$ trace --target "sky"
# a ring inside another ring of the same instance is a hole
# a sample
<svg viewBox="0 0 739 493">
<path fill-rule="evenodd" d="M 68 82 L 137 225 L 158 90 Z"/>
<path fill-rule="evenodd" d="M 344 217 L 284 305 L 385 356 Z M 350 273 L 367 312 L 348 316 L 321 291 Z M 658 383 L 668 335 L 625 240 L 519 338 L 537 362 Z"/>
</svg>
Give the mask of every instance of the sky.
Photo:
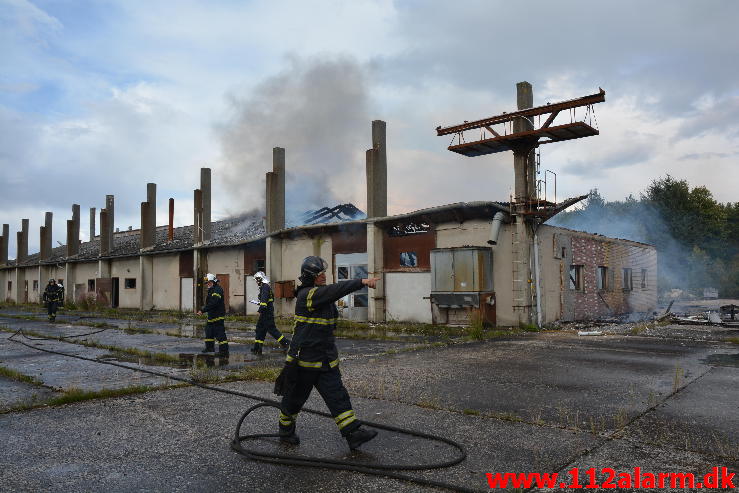
<svg viewBox="0 0 739 493">
<path fill-rule="evenodd" d="M 558 200 L 598 189 L 608 201 L 643 192 L 652 180 L 668 175 L 709 188 L 719 202 L 739 202 L 739 62 L 739 2 L 727 0 L 582 1 L 420 0 L 395 1 L 283 0 L 145 0 L 0 0 L 0 223 L 10 224 L 9 258 L 15 256 L 15 234 L 24 218 L 30 219 L 29 252 L 37 251 L 45 211 L 54 212 L 54 245 L 66 242 L 66 225 L 73 203 L 82 205 L 82 240 L 88 237 L 89 207 L 103 208 L 106 194 L 115 194 L 115 226 L 123 230 L 140 226 L 140 203 L 146 199 L 146 182 L 158 183 L 157 223 L 167 224 L 167 199 L 175 198 L 175 225 L 192 224 L 192 198 L 203 166 L 213 169 L 213 220 L 264 208 L 265 173 L 271 170 L 272 148 L 286 148 L 288 214 L 348 201 L 365 210 L 365 150 L 371 147 L 371 121 L 387 121 L 388 210 L 392 215 L 454 202 L 509 199 L 513 185 L 513 156 L 509 153 L 469 158 L 449 152 L 450 136 L 436 137 L 435 128 L 515 110 L 517 81 L 533 84 L 534 106 L 606 91 L 606 101 L 594 107 L 600 135 L 541 147 L 541 169 L 556 172 Z"/>
</svg>

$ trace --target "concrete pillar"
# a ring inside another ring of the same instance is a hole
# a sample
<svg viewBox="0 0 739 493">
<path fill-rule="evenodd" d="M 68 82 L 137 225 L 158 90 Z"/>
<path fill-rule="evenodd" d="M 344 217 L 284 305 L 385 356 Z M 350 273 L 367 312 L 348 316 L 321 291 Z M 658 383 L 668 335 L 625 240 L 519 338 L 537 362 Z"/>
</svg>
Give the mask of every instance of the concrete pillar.
<svg viewBox="0 0 739 493">
<path fill-rule="evenodd" d="M 368 289 L 368 320 L 371 322 L 385 322 L 384 275 L 383 230 L 373 223 L 367 222 L 367 246 L 368 268 L 368 277 L 374 277 L 380 279 L 375 289 Z"/>
<path fill-rule="evenodd" d="M 174 228 L 173 224 L 174 220 L 174 199 L 169 197 L 169 206 L 168 227 L 167 240 L 171 242 L 174 237 L 174 231 L 173 233 Z"/>
<path fill-rule="evenodd" d="M 141 250 L 152 247 L 151 236 L 151 229 L 150 222 L 151 218 L 149 208 L 150 210 L 150 202 L 141 202 L 140 209 L 141 220 L 140 235 L 140 246 Z"/>
<path fill-rule="evenodd" d="M 369 148 L 366 152 L 366 202 L 367 200 L 366 211 L 367 218 L 376 217 L 374 206 L 374 175 L 373 170 L 374 162 L 374 150 Z"/>
<path fill-rule="evenodd" d="M 265 265 L 265 270 L 267 275 L 272 282 L 283 280 L 282 240 L 280 238 L 272 237 L 267 237 L 265 250 L 266 254 Z M 283 300 L 275 297 L 275 304 L 276 315 L 281 315 L 283 310 Z"/>
<path fill-rule="evenodd" d="M 74 237 L 75 243 L 74 248 L 75 254 L 79 253 L 80 239 L 81 222 L 80 213 L 80 204 L 72 204 L 72 220 L 74 224 L 73 239 Z"/>
<path fill-rule="evenodd" d="M 25 261 L 28 256 L 29 227 L 29 219 L 22 219 L 22 224 L 18 244 L 16 258 Z"/>
<path fill-rule="evenodd" d="M 23 268 L 16 268 L 14 271 L 13 285 L 12 288 L 14 300 L 17 303 L 24 303 L 24 285 L 25 277 Z M 41 289 L 41 286 L 38 288 Z"/>
<path fill-rule="evenodd" d="M 49 255 L 49 250 L 48 250 L 46 241 L 47 235 L 45 226 L 40 226 L 39 235 L 39 260 L 43 261 L 47 259 Z"/>
<path fill-rule="evenodd" d="M 75 230 L 75 224 L 74 220 L 67 220 L 66 228 L 67 234 L 67 242 L 66 247 L 67 253 L 67 257 L 75 256 L 78 252 L 77 248 L 77 244 L 74 238 Z"/>
<path fill-rule="evenodd" d="M 65 292 L 65 302 L 70 303 L 74 303 L 76 300 L 76 265 L 78 264 L 67 262 L 65 265 Z M 40 287 L 42 285 L 39 283 Z"/>
<path fill-rule="evenodd" d="M 274 231 L 280 230 L 285 228 L 285 148 L 275 147 L 273 150 L 273 166 L 274 180 L 272 192 L 272 227 Z"/>
<path fill-rule="evenodd" d="M 372 195 L 373 217 L 383 217 L 387 216 L 387 164 L 386 141 L 386 122 L 379 120 L 372 121 L 372 147 L 373 151 L 371 163 L 372 163 Z"/>
<path fill-rule="evenodd" d="M 211 239 L 211 168 L 201 168 L 201 185 L 200 189 L 202 192 L 202 242 L 209 242 Z"/>
<path fill-rule="evenodd" d="M 519 324 L 531 324 L 533 320 L 533 293 L 534 281 L 532 277 L 531 260 L 532 238 L 531 229 L 526 214 L 529 208 L 528 202 L 536 198 L 535 175 L 531 169 L 531 156 L 537 140 L 532 139 L 514 150 L 515 196 L 516 201 L 515 212 L 515 227 L 512 240 L 513 266 L 513 310 L 518 319 Z M 526 109 L 533 106 L 533 92 L 531 84 L 527 82 L 519 82 L 517 86 L 517 106 L 519 110 Z M 525 118 L 517 118 L 513 123 L 513 133 L 522 132 L 533 128 L 532 122 Z"/>
<path fill-rule="evenodd" d="M 139 301 L 141 310 L 150 310 L 154 308 L 153 297 L 154 288 L 153 284 L 154 280 L 153 271 L 153 255 L 141 255 L 139 258 L 140 262 L 139 269 L 139 278 L 140 286 L 139 291 L 140 299 Z"/>
<path fill-rule="evenodd" d="M 154 246 L 156 243 L 156 183 L 147 183 L 147 191 L 148 213 L 148 224 L 150 229 L 149 234 L 149 246 Z"/>
<path fill-rule="evenodd" d="M 94 208 L 90 208 L 89 241 L 93 241 L 95 237 L 96 231 L 96 208 L 92 207 Z"/>
<path fill-rule="evenodd" d="M 274 172 L 267 172 L 265 182 L 265 196 L 266 218 L 265 230 L 268 234 L 276 231 L 275 222 L 275 209 L 274 198 L 277 178 Z"/>
<path fill-rule="evenodd" d="M 202 230 L 202 193 L 200 189 L 195 189 L 194 192 L 194 202 L 193 200 L 194 207 L 193 211 L 194 215 L 193 220 L 194 220 L 193 233 L 193 243 L 197 245 L 203 241 Z"/>
<path fill-rule="evenodd" d="M 194 277 L 195 281 L 194 300 L 194 307 L 196 312 L 198 310 L 204 305 L 207 288 L 203 280 L 204 276 L 208 273 L 208 261 L 207 257 L 208 251 L 204 248 L 196 248 L 194 251 Z"/>
<path fill-rule="evenodd" d="M 9 240 L 9 224 L 3 224 L 2 229 L 2 238 L 0 241 L 0 265 L 6 265 L 8 260 Z"/>
<path fill-rule="evenodd" d="M 110 228 L 109 222 L 108 213 L 107 209 L 102 209 L 100 213 L 100 256 L 106 256 L 110 254 L 111 248 L 111 241 L 112 232 Z"/>
<path fill-rule="evenodd" d="M 45 260 L 50 257 L 52 248 L 53 226 L 53 212 L 45 212 L 45 222 L 44 226 L 40 227 L 40 260 Z"/>
<path fill-rule="evenodd" d="M 114 224 L 115 226 L 114 201 L 114 195 L 106 195 L 106 204 L 107 220 L 108 244 L 108 251 L 109 253 L 113 251 L 115 247 L 114 233 L 115 231 Z M 102 218 L 101 220 L 101 231 L 102 229 Z"/>
</svg>

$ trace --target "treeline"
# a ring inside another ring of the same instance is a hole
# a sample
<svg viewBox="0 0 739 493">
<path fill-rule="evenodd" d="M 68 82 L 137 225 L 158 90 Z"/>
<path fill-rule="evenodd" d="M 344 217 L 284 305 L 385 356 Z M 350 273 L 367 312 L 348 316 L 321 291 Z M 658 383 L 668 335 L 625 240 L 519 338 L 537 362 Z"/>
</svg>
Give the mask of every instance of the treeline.
<svg viewBox="0 0 739 493">
<path fill-rule="evenodd" d="M 547 223 L 549 224 L 652 244 L 658 249 L 659 288 L 662 293 L 676 288 L 686 290 L 697 296 L 702 296 L 704 287 L 718 288 L 720 297 L 739 297 L 739 203 L 718 203 L 705 186 L 691 188 L 686 180 L 678 180 L 668 175 L 663 178 L 654 180 L 638 199 L 631 195 L 622 201 L 606 202 L 596 189 L 592 190 L 583 206 L 574 210 L 561 213 Z"/>
</svg>

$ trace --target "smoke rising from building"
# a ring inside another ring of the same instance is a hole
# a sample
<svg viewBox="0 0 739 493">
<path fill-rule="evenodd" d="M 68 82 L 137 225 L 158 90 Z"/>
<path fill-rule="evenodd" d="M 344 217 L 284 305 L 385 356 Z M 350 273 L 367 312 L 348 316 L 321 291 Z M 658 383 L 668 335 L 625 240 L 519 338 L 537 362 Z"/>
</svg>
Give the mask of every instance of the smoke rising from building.
<svg viewBox="0 0 739 493">
<path fill-rule="evenodd" d="M 280 73 L 261 82 L 247 94 L 232 93 L 228 96 L 233 108 L 231 119 L 217 128 L 221 141 L 223 162 L 220 171 L 225 189 L 229 195 L 231 212 L 235 213 L 255 208 L 264 209 L 265 172 L 272 170 L 272 147 L 284 147 L 286 151 L 286 213 L 289 217 L 309 210 L 344 202 L 356 202 L 364 198 L 355 196 L 356 190 L 363 190 L 355 182 L 364 176 L 364 150 L 371 146 L 369 101 L 367 69 L 353 59 L 344 57 L 301 59 L 293 57 L 288 60 L 288 67 Z"/>
</svg>

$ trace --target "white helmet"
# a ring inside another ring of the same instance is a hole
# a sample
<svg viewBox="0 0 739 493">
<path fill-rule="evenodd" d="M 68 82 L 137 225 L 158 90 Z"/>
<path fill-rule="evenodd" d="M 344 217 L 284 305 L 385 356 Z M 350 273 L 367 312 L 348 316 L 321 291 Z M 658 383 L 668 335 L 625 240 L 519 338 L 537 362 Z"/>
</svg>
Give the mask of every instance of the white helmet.
<svg viewBox="0 0 739 493">
<path fill-rule="evenodd" d="M 215 275 L 211 273 L 208 273 L 205 277 L 205 281 L 208 282 L 218 282 L 218 281 Z"/>
<path fill-rule="evenodd" d="M 269 284 L 269 279 L 265 273 L 261 271 L 258 271 L 258 272 L 254 274 L 254 278 L 258 280 L 261 280 L 262 283 Z"/>
</svg>

